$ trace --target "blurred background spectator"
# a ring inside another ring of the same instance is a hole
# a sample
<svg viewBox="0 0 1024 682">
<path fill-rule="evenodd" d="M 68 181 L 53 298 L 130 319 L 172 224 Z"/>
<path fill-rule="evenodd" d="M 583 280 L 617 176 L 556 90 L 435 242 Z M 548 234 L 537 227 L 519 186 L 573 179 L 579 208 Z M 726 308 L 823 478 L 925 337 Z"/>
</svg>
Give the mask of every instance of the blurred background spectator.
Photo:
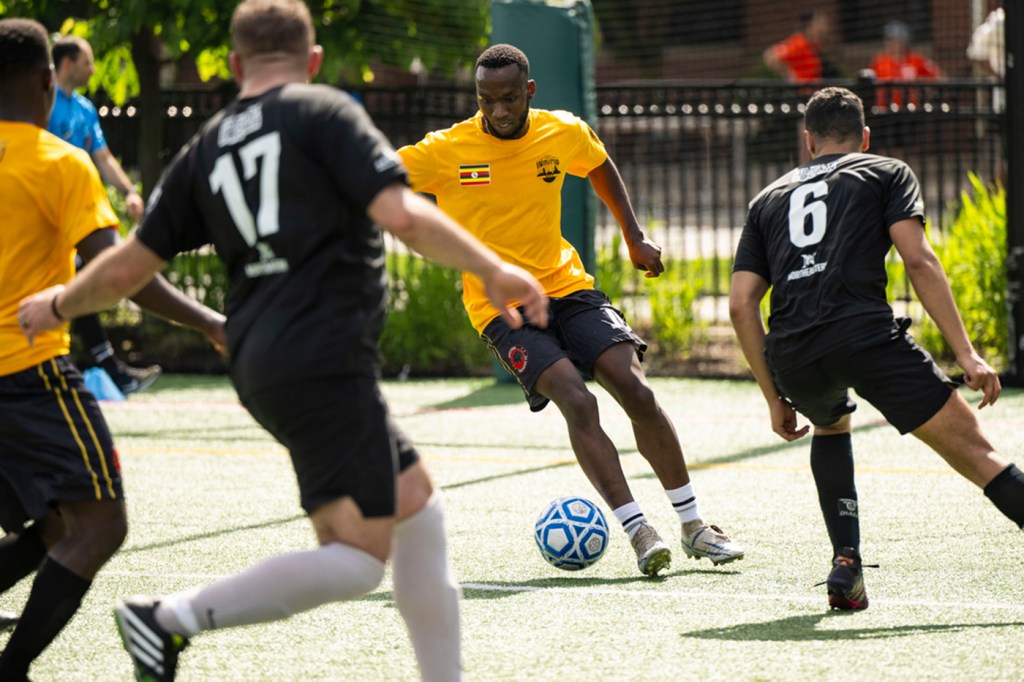
<svg viewBox="0 0 1024 682">
<path fill-rule="evenodd" d="M 832 31 L 828 14 L 818 9 L 802 12 L 798 19 L 797 30 L 791 35 L 766 49 L 763 54 L 765 64 L 774 72 L 792 82 L 807 82 L 836 77 L 840 75 L 835 67 L 824 55 L 823 48 Z"/>
<path fill-rule="evenodd" d="M 883 50 L 874 56 L 870 68 L 876 80 L 881 83 L 893 81 L 902 82 L 933 80 L 942 77 L 942 71 L 936 63 L 911 49 L 911 33 L 909 27 L 901 21 L 889 21 L 883 29 Z M 876 106 L 887 107 L 891 105 L 902 106 L 905 101 L 915 103 L 919 100 L 911 91 L 909 99 L 904 97 L 905 87 L 881 87 L 876 90 Z"/>
</svg>

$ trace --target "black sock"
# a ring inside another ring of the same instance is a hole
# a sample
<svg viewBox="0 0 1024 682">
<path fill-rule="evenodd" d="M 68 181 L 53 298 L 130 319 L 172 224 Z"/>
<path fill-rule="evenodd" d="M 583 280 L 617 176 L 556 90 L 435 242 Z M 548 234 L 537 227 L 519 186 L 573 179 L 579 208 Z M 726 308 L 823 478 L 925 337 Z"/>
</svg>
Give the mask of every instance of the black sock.
<svg viewBox="0 0 1024 682">
<path fill-rule="evenodd" d="M 1014 464 L 1010 464 L 984 487 L 984 493 L 1000 511 L 1020 527 L 1024 529 L 1024 473 Z"/>
<path fill-rule="evenodd" d="M 46 554 L 47 548 L 33 525 L 17 533 L 16 539 L 0 541 L 0 593 L 4 592 L 39 567 Z"/>
<path fill-rule="evenodd" d="M 27 677 L 29 666 L 56 637 L 78 609 L 92 581 L 77 575 L 48 557 L 40 567 L 19 622 L 0 657 L 0 680 L 19 680 Z"/>
<path fill-rule="evenodd" d="M 73 332 L 77 334 L 97 365 L 103 368 L 113 378 L 119 370 L 113 348 L 102 325 L 98 314 L 90 314 L 73 320 Z"/>
<path fill-rule="evenodd" d="M 847 433 L 825 436 L 812 436 L 810 463 L 817 489 L 820 506 L 835 555 L 848 546 L 859 552 L 860 537 L 857 496 L 854 480 L 854 466 L 851 435 Z"/>
</svg>

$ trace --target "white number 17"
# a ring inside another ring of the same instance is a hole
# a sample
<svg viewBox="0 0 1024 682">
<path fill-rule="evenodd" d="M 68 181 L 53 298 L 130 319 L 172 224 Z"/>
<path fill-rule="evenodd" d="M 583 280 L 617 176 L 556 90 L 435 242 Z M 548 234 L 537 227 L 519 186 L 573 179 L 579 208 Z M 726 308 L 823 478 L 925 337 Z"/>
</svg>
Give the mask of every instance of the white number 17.
<svg viewBox="0 0 1024 682">
<path fill-rule="evenodd" d="M 218 158 L 208 180 L 213 194 L 222 193 L 229 212 L 239 232 L 250 247 L 261 238 L 277 233 L 279 229 L 279 194 L 278 185 L 281 145 L 279 132 L 272 132 L 256 138 L 239 149 L 244 179 L 249 181 L 260 171 L 259 205 L 255 219 L 246 202 L 242 184 L 230 153 L 225 153 Z M 262 157 L 262 169 L 258 162 Z"/>
</svg>

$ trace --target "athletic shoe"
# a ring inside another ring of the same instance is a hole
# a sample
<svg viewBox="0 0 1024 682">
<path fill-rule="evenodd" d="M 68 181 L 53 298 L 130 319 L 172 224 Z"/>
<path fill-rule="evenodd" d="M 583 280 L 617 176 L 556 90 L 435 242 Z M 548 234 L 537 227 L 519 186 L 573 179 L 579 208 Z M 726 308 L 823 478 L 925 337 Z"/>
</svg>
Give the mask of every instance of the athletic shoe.
<svg viewBox="0 0 1024 682">
<path fill-rule="evenodd" d="M 718 527 L 714 525 L 706 524 L 687 536 L 684 529 L 682 536 L 682 546 L 687 556 L 696 560 L 707 558 L 715 565 L 723 564 L 744 558 L 744 549 L 736 543 Z"/>
<path fill-rule="evenodd" d="M 162 682 L 174 680 L 179 654 L 188 644 L 188 639 L 183 636 L 166 631 L 156 620 L 155 611 L 159 602 L 147 597 L 136 597 L 116 604 L 114 614 L 124 647 L 132 658 L 137 682 Z"/>
<path fill-rule="evenodd" d="M 13 629 L 17 624 L 19 620 L 19 614 L 5 611 L 0 611 L 0 632 L 5 632 Z"/>
<path fill-rule="evenodd" d="M 637 564 L 641 573 L 648 576 L 655 576 L 663 569 L 669 569 L 671 562 L 671 552 L 653 527 L 647 524 L 642 524 L 630 541 L 637 555 Z"/>
<path fill-rule="evenodd" d="M 862 574 L 862 562 L 858 553 L 854 548 L 846 547 L 833 559 L 831 571 L 826 581 L 829 605 L 832 609 L 845 610 L 860 610 L 867 609 L 869 605 Z"/>
<path fill-rule="evenodd" d="M 119 363 L 119 370 L 112 378 L 122 393 L 126 395 L 144 390 L 153 384 L 162 374 L 162 368 L 158 365 L 154 365 L 144 368 L 135 368 Z"/>
</svg>

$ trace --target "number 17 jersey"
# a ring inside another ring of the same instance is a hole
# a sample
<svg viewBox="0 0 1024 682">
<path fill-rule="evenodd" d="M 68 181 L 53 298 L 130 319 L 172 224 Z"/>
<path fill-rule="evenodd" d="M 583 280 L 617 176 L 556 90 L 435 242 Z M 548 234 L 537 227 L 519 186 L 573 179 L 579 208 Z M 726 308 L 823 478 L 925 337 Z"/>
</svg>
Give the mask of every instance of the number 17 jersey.
<svg viewBox="0 0 1024 682">
<path fill-rule="evenodd" d="M 923 222 L 923 205 L 917 180 L 910 168 L 900 160 L 868 154 L 856 153 L 823 155 L 791 171 L 764 189 L 751 203 L 736 253 L 734 271 L 753 271 L 772 285 L 766 349 L 768 361 L 777 370 L 800 367 L 847 343 L 892 328 L 893 313 L 886 296 L 885 259 L 892 245 L 889 228 L 900 221 L 916 217 Z"/>
<path fill-rule="evenodd" d="M 383 324 L 385 285 L 383 242 L 379 228 L 367 217 L 367 206 L 389 184 L 405 181 L 406 173 L 396 153 L 359 104 L 340 91 L 325 85 L 287 84 L 252 98 L 237 100 L 209 120 L 173 162 L 151 198 L 137 238 L 166 261 L 178 253 L 212 243 L 226 268 L 230 283 L 225 307 L 232 377 L 241 396 L 293 382 L 340 374 L 373 373 L 377 367 L 376 342 Z"/>
</svg>

